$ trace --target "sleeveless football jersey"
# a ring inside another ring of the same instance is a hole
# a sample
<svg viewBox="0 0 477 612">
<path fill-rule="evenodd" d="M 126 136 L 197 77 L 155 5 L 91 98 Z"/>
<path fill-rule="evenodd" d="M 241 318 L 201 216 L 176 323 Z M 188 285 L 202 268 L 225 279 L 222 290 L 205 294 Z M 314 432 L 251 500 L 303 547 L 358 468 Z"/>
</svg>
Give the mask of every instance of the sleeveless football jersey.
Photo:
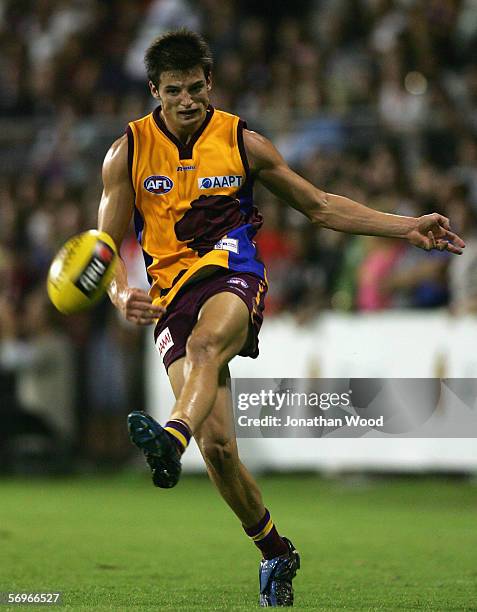
<svg viewBox="0 0 477 612">
<path fill-rule="evenodd" d="M 134 221 L 137 238 L 142 247 L 154 303 L 167 306 L 187 282 L 215 271 L 220 267 L 239 272 L 252 272 L 265 279 L 264 264 L 257 259 L 253 237 L 262 224 L 262 219 L 253 203 L 252 184 L 243 142 L 244 122 L 237 117 L 209 106 L 205 120 L 187 145 L 183 145 L 167 128 L 160 115 L 160 107 L 150 114 L 129 124 L 127 131 L 128 136 L 130 176 L 135 193 Z"/>
</svg>

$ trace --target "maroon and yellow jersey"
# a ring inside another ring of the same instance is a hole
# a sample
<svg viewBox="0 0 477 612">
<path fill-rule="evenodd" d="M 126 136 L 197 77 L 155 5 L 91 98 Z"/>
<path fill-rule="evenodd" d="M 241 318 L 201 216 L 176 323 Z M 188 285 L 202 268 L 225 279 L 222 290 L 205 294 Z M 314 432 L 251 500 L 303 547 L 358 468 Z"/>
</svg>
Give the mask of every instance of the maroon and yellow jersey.
<svg viewBox="0 0 477 612">
<path fill-rule="evenodd" d="M 187 145 L 183 145 L 167 128 L 160 116 L 160 108 L 140 119 L 130 123 L 128 129 L 130 174 L 135 194 L 135 227 L 138 240 L 143 250 L 154 303 L 167 306 L 189 280 L 215 271 L 220 267 L 235 271 L 256 273 L 260 278 L 265 278 L 265 267 L 257 258 L 253 237 L 263 222 L 253 203 L 252 184 L 243 142 L 244 122 L 234 115 L 209 107 L 204 122 Z"/>
</svg>

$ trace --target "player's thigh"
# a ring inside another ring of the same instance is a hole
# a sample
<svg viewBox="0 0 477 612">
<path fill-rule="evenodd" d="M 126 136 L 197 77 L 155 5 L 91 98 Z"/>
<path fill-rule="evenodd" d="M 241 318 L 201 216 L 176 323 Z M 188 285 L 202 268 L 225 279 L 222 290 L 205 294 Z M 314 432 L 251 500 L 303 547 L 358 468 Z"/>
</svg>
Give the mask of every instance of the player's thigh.
<svg viewBox="0 0 477 612">
<path fill-rule="evenodd" d="M 186 358 L 193 354 L 206 355 L 211 353 L 218 358 L 220 364 L 225 364 L 241 351 L 247 340 L 250 329 L 250 314 L 248 308 L 242 299 L 230 292 L 221 292 L 211 297 L 205 302 L 200 311 L 197 322 L 192 331 L 187 343 Z"/>
</svg>

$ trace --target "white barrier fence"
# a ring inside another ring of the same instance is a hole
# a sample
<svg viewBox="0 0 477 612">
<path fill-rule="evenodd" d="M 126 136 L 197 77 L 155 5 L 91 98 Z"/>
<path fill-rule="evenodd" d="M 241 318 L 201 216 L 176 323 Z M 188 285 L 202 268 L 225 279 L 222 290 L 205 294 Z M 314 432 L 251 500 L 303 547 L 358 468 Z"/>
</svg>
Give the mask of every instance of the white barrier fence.
<svg viewBox="0 0 477 612">
<path fill-rule="evenodd" d="M 237 357 L 231 364 L 232 376 L 246 378 L 433 378 L 477 378 L 477 320 L 473 318 L 452 318 L 445 312 L 406 313 L 401 312 L 369 315 L 352 315 L 325 314 L 308 326 L 297 326 L 290 316 L 265 320 L 260 336 L 260 356 L 255 360 Z M 387 436 L 375 438 L 371 432 L 362 438 L 282 439 L 239 439 L 241 457 L 248 466 L 256 470 L 263 469 L 291 470 L 296 469 L 338 470 L 477 471 L 477 440 L 473 438 L 398 438 Z M 154 346 L 150 341 L 147 360 L 148 410 L 163 422 L 167 419 L 174 400 L 166 374 Z M 196 471 L 204 468 L 196 445 L 192 444 L 184 458 L 184 469 Z M 473 418 L 476 407 L 461 406 Z"/>
</svg>

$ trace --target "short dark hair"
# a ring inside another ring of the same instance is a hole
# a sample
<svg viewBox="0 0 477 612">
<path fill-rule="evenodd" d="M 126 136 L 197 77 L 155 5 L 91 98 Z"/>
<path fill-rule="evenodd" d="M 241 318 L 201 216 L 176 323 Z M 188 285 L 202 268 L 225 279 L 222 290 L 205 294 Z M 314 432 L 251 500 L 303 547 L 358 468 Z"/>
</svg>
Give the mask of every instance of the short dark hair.
<svg viewBox="0 0 477 612">
<path fill-rule="evenodd" d="M 207 79 L 210 74 L 213 62 L 211 51 L 207 43 L 199 34 L 185 29 L 166 33 L 154 40 L 145 53 L 145 63 L 148 79 L 158 87 L 162 71 L 186 71 L 201 66 Z"/>
</svg>

